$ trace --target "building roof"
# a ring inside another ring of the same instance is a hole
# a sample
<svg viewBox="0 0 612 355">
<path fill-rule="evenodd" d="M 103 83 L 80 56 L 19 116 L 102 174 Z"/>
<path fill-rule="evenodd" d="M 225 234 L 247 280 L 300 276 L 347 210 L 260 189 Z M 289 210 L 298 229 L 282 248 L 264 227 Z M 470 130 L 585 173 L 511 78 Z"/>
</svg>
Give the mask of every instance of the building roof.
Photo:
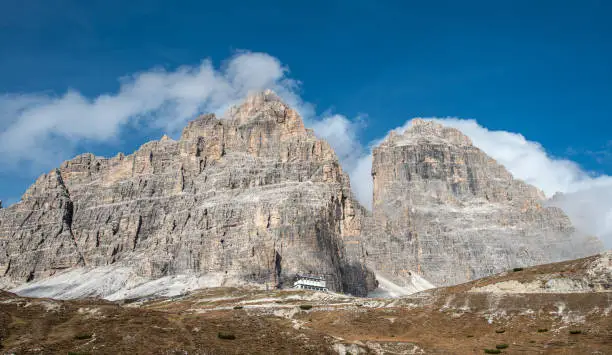
<svg viewBox="0 0 612 355">
<path fill-rule="evenodd" d="M 325 279 L 323 276 L 309 275 L 302 275 L 298 274 L 297 277 L 297 278 L 304 279 L 308 279 L 320 281 L 325 281 Z"/>
</svg>

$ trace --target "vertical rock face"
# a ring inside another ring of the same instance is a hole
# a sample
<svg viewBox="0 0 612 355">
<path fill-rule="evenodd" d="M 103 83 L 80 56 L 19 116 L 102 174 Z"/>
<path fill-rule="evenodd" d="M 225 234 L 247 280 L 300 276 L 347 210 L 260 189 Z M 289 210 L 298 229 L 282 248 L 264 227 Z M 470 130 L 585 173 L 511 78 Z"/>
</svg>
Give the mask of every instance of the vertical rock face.
<svg viewBox="0 0 612 355">
<path fill-rule="evenodd" d="M 16 206 L 0 210 L 0 273 L 19 280 L 30 281 L 37 277 L 50 275 L 55 271 L 64 269 L 83 264 L 83 258 L 79 250 L 72 228 L 74 207 L 67 189 L 60 173 L 57 169 L 38 179 L 34 185 L 24 194 L 20 203 Z M 43 271 L 38 268 L 43 260 L 45 265 Z"/>
<path fill-rule="evenodd" d="M 414 272 L 437 285 L 450 285 L 489 275 L 517 266 L 533 265 L 594 254 L 602 248 L 599 244 L 573 238 L 574 230 L 568 218 L 559 208 L 543 207 L 544 194 L 534 187 L 514 178 L 507 170 L 473 145 L 469 139 L 457 130 L 421 120 L 414 120 L 412 126 L 402 134 L 393 133 L 374 151 L 372 173 L 374 181 L 373 218 L 368 223 L 370 229 L 366 234 L 368 261 L 380 272 L 400 283 Z"/>
<path fill-rule="evenodd" d="M 305 128 L 299 115 L 270 91 L 250 96 L 242 105 L 230 109 L 223 119 L 207 114 L 189 123 L 177 142 L 165 136 L 160 140 L 146 143 L 131 155 L 102 158 L 89 154 L 80 155 L 39 178 L 23 196 L 21 202 L 0 210 L 0 283 L 4 287 L 36 281 L 73 267 L 97 268 L 111 277 L 91 287 L 118 289 L 115 284 L 135 281 L 113 278 L 114 273 L 148 279 L 181 274 L 212 277 L 226 285 L 248 282 L 280 286 L 287 285 L 297 273 L 324 274 L 332 290 L 364 295 L 375 287 L 374 275 L 363 265 L 373 266 L 385 286 L 416 290 L 431 287 L 427 280 L 439 286 L 460 283 L 518 266 L 532 265 L 593 254 L 602 249 L 599 243 L 577 238 L 570 221 L 560 209 L 543 206 L 544 195 L 534 187 L 512 178 L 511 174 L 477 148 L 460 131 L 417 119 L 404 134 L 393 134 L 374 151 L 373 161 L 374 197 L 373 212 L 370 216 L 353 198 L 348 180 L 330 146 Z M 38 291 L 41 286 L 29 284 Z"/>
<path fill-rule="evenodd" d="M 242 105 L 230 110 L 223 119 L 205 115 L 189 123 L 178 142 L 167 138 L 147 143 L 132 155 L 107 159 L 85 154 L 64 163 L 61 167 L 38 179 L 18 203 L 0 211 L 0 269 L 6 278 L 20 283 L 48 276 L 64 268 L 80 265 L 91 267 L 111 265 L 127 265 L 136 269 L 139 275 L 153 277 L 183 273 L 222 275 L 228 283 L 242 281 L 283 285 L 297 273 L 325 273 L 332 289 L 362 295 L 366 293 L 370 278 L 358 255 L 348 253 L 346 247 L 361 234 L 363 209 L 353 200 L 348 178 L 342 171 L 332 149 L 306 129 L 299 115 L 270 92 L 250 96 Z"/>
</svg>

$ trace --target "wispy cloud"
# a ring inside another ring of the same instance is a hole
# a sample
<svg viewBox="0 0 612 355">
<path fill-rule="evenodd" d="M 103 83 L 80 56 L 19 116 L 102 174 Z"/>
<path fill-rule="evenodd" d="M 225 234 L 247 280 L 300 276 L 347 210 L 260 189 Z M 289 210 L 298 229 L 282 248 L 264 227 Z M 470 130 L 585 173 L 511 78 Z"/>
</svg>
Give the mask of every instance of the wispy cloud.
<svg viewBox="0 0 612 355">
<path fill-rule="evenodd" d="M 607 165 L 612 164 L 612 139 L 604 146 L 599 149 L 586 151 L 585 153 L 594 159 L 598 163 L 602 165 Z"/>
<path fill-rule="evenodd" d="M 251 91 L 272 89 L 289 102 L 301 108 L 309 116 L 313 116 L 310 107 L 299 99 L 297 92 L 299 83 L 287 77 L 288 71 L 278 59 L 263 53 L 241 52 L 230 58 L 217 70 L 209 60 L 204 60 L 199 66 L 191 67 L 185 66 L 172 71 L 157 69 L 139 73 L 120 79 L 121 85 L 118 92 L 103 94 L 94 98 L 87 98 L 74 89 L 58 96 L 43 94 L 5 94 L 0 97 L 0 161 L 4 166 L 22 168 L 24 164 L 30 164 L 37 168 L 48 168 L 71 156 L 76 145 L 85 141 L 107 142 L 119 136 L 127 125 L 138 125 L 158 128 L 170 133 L 178 132 L 188 120 L 203 112 L 220 112 L 244 97 Z"/>
<path fill-rule="evenodd" d="M 575 157 L 587 157 L 593 160 L 598 164 L 602 166 L 612 166 L 612 139 L 601 147 L 594 149 L 578 149 L 571 146 L 567 148 L 565 152 L 568 156 Z"/>
<path fill-rule="evenodd" d="M 76 147 L 83 142 L 94 142 L 111 143 L 123 134 L 126 127 L 154 128 L 176 136 L 187 122 L 199 114 L 211 112 L 222 114 L 226 109 L 242 100 L 251 92 L 272 89 L 286 102 L 298 110 L 303 117 L 307 126 L 314 128 L 316 135 L 328 139 L 348 168 L 352 168 L 361 152 L 357 134 L 360 126 L 359 119 L 352 121 L 341 115 L 325 112 L 318 116 L 313 105 L 302 100 L 299 93 L 301 83 L 289 77 L 289 69 L 276 58 L 267 54 L 242 51 L 224 61 L 217 69 L 210 60 L 203 60 L 199 66 L 184 66 L 172 71 L 156 69 L 138 73 L 119 79 L 121 85 L 117 92 L 103 94 L 90 99 L 73 89 L 59 96 L 41 93 L 29 94 L 0 94 L 0 162 L 4 169 L 23 169 L 28 166 L 37 171 L 49 169 L 76 154 Z"/>
</svg>

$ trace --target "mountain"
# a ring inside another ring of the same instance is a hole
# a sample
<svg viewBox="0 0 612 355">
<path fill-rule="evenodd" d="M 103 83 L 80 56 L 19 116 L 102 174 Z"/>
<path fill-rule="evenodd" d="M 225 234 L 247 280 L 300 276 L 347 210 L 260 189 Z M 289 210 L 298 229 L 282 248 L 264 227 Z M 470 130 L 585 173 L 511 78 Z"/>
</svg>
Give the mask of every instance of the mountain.
<svg viewBox="0 0 612 355">
<path fill-rule="evenodd" d="M 63 298 L 102 297 L 112 300 L 154 295 L 169 296 L 207 287 L 254 285 L 271 288 L 289 287 L 298 273 L 325 275 L 329 289 L 354 295 L 401 296 L 437 286 L 452 285 L 497 273 L 507 269 L 591 255 L 601 250 L 601 244 L 578 235 L 561 209 L 544 206 L 544 196 L 538 189 L 512 177 L 511 173 L 473 145 L 462 132 L 418 119 L 403 133 L 390 135 L 373 153 L 374 204 L 371 214 L 354 199 L 348 179 L 331 147 L 305 127 L 300 115 L 269 91 L 254 94 L 219 118 L 209 113 L 188 123 L 178 141 L 165 137 L 145 144 L 132 154 L 105 158 L 83 153 L 38 178 L 17 203 L 0 210 L 0 286 L 29 296 Z"/>
<path fill-rule="evenodd" d="M 373 217 L 366 222 L 365 243 L 368 263 L 377 273 L 401 285 L 416 274 L 438 286 L 452 285 L 494 274 L 510 268 L 540 264 L 592 255 L 602 250 L 603 246 L 597 239 L 581 237 L 574 229 L 569 219 L 560 208 L 546 207 L 544 194 L 536 188 L 512 177 L 505 168 L 472 144 L 471 140 L 459 131 L 430 121 L 415 119 L 404 133 L 393 132 L 374 150 L 372 171 L 374 191 L 373 202 Z"/>
<path fill-rule="evenodd" d="M 20 202 L 0 211 L 0 270 L 5 288 L 27 283 L 34 285 L 29 294 L 69 298 L 92 296 L 110 296 L 155 279 L 180 275 L 195 287 L 258 283 L 275 287 L 289 284 L 298 273 L 313 273 L 325 275 L 330 289 L 362 296 L 375 287 L 373 276 L 365 269 L 358 254 L 347 252 L 346 243 L 361 236 L 363 209 L 353 198 L 348 177 L 342 170 L 335 154 L 327 143 L 316 138 L 311 130 L 305 128 L 297 112 L 286 105 L 271 91 L 248 96 L 244 103 L 229 110 L 223 118 L 205 115 L 189 123 L 177 142 L 165 136 L 160 140 L 146 143 L 131 155 L 103 158 L 88 154 L 80 155 L 39 178 L 25 193 Z M 39 284 L 35 282 L 51 276 L 57 280 Z"/>
</svg>

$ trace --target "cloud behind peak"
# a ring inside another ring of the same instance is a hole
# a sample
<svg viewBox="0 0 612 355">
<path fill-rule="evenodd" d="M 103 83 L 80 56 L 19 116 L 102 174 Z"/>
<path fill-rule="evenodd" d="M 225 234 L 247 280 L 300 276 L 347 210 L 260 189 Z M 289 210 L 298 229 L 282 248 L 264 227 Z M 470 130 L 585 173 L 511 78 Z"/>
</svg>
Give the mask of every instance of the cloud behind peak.
<svg viewBox="0 0 612 355">
<path fill-rule="evenodd" d="M 105 142 L 117 138 L 128 125 L 157 128 L 172 134 L 180 131 L 188 121 L 201 113 L 210 112 L 220 113 L 246 96 L 249 92 L 267 89 L 272 89 L 291 104 L 306 108 L 296 93 L 300 84 L 288 77 L 288 69 L 276 58 L 264 53 L 256 53 L 242 51 L 226 60 L 220 68 L 215 68 L 210 60 L 203 60 L 199 66 L 183 66 L 171 71 L 156 68 L 121 78 L 119 91 L 112 93 L 105 93 L 93 98 L 86 97 L 74 89 L 58 95 L 40 93 L 28 94 L 3 94 L 0 98 L 0 162 L 9 167 L 21 167 L 24 163 L 38 167 L 49 168 L 74 153 L 75 146 L 84 141 Z"/>
</svg>

